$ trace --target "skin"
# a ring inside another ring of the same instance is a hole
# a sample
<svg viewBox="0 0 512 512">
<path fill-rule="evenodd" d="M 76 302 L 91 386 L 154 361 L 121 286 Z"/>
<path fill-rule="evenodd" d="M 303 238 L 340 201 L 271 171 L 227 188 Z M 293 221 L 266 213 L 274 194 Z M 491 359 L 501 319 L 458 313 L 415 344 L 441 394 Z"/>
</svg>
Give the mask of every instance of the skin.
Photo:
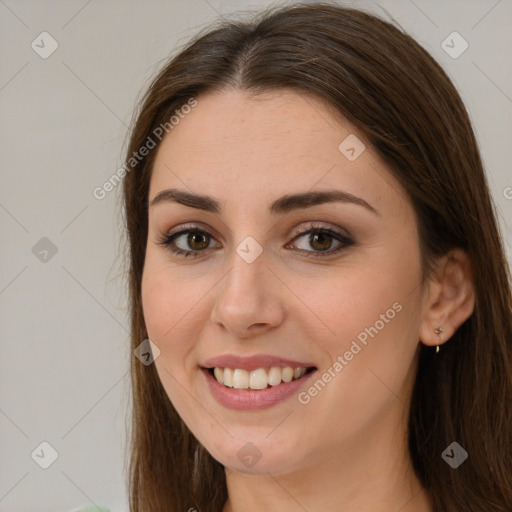
<svg viewBox="0 0 512 512">
<path fill-rule="evenodd" d="M 215 197 L 223 207 L 220 215 L 169 202 L 149 207 L 147 250 L 142 286 L 143 309 L 149 336 L 162 353 L 154 362 L 166 393 L 193 434 L 226 469 L 229 497 L 223 512 L 251 511 L 342 510 L 346 512 L 433 512 L 432 503 L 412 470 L 406 440 L 407 418 L 419 344 L 438 345 L 438 337 L 432 330 L 443 325 L 442 345 L 473 311 L 474 301 L 470 264 L 465 254 L 457 249 L 440 260 L 436 275 L 422 287 L 418 231 L 412 207 L 403 189 L 354 127 L 320 100 L 288 90 L 251 97 L 245 92 L 231 90 L 198 96 L 198 105 L 164 138 L 155 159 L 149 194 L 150 201 L 161 191 L 171 187 Z M 243 355 L 268 354 L 314 363 L 320 374 L 349 349 L 358 334 L 374 324 L 396 302 L 403 307 L 307 405 L 293 397 L 264 411 L 235 411 L 219 405 L 211 395 L 198 366 L 210 357 L 228 353 Z M 363 199 L 379 211 L 378 215 L 354 203 L 327 203 L 272 217 L 267 210 L 271 201 L 286 194 L 339 188 Z M 174 242 L 187 251 L 207 246 L 197 258 L 178 256 L 157 242 L 173 228 L 193 224 L 210 233 L 204 244 L 188 245 L 186 235 Z M 341 244 L 331 237 L 332 246 L 311 244 L 308 234 L 295 238 L 290 234 L 296 226 L 307 232 L 311 222 L 351 235 L 356 243 L 331 256 L 311 256 L 313 252 L 334 251 Z M 355 161 L 349 161 L 337 147 L 350 134 L 356 134 L 367 148 Z M 249 235 L 261 245 L 263 253 L 250 265 L 236 253 L 236 247 Z M 250 469 L 236 455 L 249 441 L 256 446 L 262 457 Z"/>
</svg>

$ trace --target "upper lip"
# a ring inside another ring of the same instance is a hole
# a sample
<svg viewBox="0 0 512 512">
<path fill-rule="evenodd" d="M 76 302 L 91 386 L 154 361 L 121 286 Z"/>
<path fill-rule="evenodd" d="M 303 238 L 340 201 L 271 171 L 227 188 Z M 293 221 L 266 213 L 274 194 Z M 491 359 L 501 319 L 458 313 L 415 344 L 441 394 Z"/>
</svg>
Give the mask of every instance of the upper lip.
<svg viewBox="0 0 512 512">
<path fill-rule="evenodd" d="M 217 367 L 222 368 L 236 368 L 248 370 L 254 370 L 259 368 L 274 367 L 290 367 L 294 368 L 301 367 L 307 368 L 315 366 L 312 363 L 293 360 L 265 354 L 249 356 L 240 356 L 233 354 L 227 354 L 208 359 L 201 366 L 208 369 Z"/>
</svg>

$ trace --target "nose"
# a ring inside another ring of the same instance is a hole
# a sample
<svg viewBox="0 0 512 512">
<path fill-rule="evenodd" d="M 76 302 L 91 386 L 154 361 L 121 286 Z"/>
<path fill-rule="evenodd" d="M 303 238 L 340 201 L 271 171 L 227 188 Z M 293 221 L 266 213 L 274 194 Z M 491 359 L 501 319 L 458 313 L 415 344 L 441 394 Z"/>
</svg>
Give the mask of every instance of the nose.
<svg viewBox="0 0 512 512">
<path fill-rule="evenodd" d="M 211 315 L 212 322 L 228 332 L 235 338 L 250 338 L 276 328 L 282 323 L 285 315 L 284 295 L 286 289 L 278 278 L 274 269 L 270 268 L 264 251 L 257 259 L 249 263 L 235 252 L 229 270 L 215 289 L 216 296 Z"/>
</svg>

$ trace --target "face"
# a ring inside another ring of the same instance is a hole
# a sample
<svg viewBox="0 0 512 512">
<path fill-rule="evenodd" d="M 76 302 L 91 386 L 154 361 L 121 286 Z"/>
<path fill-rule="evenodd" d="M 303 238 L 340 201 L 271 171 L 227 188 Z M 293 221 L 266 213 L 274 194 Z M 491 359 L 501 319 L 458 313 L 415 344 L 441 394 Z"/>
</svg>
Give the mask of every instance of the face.
<svg viewBox="0 0 512 512">
<path fill-rule="evenodd" d="M 218 462 L 238 472 L 283 474 L 319 464 L 337 454 L 343 458 L 380 435 L 389 440 L 402 428 L 414 374 L 422 298 L 419 242 L 414 212 L 403 190 L 366 142 L 363 136 L 347 121 L 319 100 L 283 90 L 251 98 L 246 92 L 232 91 L 199 96 L 197 106 L 181 119 L 159 146 L 150 181 L 148 235 L 142 286 L 143 310 L 149 337 L 161 352 L 154 363 L 167 395 L 190 430 Z M 196 196 L 208 196 L 209 202 L 181 196 L 176 191 Z M 334 191 L 329 202 L 320 194 Z"/>
</svg>

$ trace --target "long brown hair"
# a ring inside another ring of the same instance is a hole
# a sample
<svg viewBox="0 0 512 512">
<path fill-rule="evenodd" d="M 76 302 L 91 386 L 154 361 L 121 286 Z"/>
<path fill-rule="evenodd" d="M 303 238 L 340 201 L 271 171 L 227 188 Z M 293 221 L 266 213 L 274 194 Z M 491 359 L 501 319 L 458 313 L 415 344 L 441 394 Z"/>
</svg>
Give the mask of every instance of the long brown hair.
<svg viewBox="0 0 512 512">
<path fill-rule="evenodd" d="M 416 473 L 432 499 L 435 512 L 511 512 L 512 506 L 512 305 L 510 275 L 477 143 L 466 109 L 451 80 L 429 53 L 399 28 L 367 12 L 326 3 L 304 3 L 270 8 L 248 21 L 221 20 L 198 35 L 168 61 L 150 85 L 136 113 L 126 160 L 146 144 L 151 134 L 187 102 L 207 91 L 238 89 L 254 93 L 288 88 L 323 100 L 360 129 L 406 191 L 416 213 L 422 251 L 424 280 L 430 276 L 435 259 L 456 246 L 468 252 L 474 269 L 475 309 L 434 358 L 433 349 L 421 344 L 409 418 L 409 451 Z M 129 482 L 131 512 L 177 512 L 194 508 L 202 512 L 219 512 L 228 497 L 224 467 L 211 457 L 183 423 L 163 389 L 154 365 L 145 366 L 133 356 L 131 366 L 133 401 Z M 124 209 L 129 247 L 129 279 L 132 351 L 148 336 L 142 311 L 141 285 L 148 225 L 148 193 L 152 164 L 160 141 L 152 136 L 157 147 L 130 165 L 124 180 Z M 441 454 L 455 440 L 469 453 L 469 458 L 455 471 L 442 459 Z"/>
</svg>

